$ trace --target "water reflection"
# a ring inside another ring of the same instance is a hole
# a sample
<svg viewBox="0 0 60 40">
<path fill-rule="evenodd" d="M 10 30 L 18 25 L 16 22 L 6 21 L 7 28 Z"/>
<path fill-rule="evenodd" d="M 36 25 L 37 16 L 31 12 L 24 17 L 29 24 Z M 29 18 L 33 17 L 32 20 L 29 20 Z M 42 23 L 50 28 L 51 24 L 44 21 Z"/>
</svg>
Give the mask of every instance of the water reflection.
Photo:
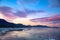
<svg viewBox="0 0 60 40">
<path fill-rule="evenodd" d="M 59 36 L 60 38 L 60 28 L 24 28 L 24 29 L 20 31 L 15 31 L 17 30 L 8 32 L 4 35 L 0 36 L 0 40 L 60 40 Z"/>
</svg>

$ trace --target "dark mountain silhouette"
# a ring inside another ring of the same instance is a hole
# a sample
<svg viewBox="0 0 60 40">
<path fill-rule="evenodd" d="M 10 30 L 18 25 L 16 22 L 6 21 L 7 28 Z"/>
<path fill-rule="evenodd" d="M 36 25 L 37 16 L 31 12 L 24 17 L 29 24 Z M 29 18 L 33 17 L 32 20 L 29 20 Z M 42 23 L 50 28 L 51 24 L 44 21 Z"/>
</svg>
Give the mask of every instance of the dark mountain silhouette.
<svg viewBox="0 0 60 40">
<path fill-rule="evenodd" d="M 24 27 L 22 28 L 27 27 L 47 27 L 49 26 L 38 25 L 34 26 L 28 25 L 27 26 L 22 24 L 16 24 L 8 22 L 3 19 L 0 19 L 0 28 L 19 28 Z"/>
<path fill-rule="evenodd" d="M 20 24 L 16 24 L 8 22 L 3 19 L 0 19 L 0 27 L 8 27 L 6 28 L 13 27 L 11 28 L 17 27 L 21 27 L 25 25 Z"/>
</svg>

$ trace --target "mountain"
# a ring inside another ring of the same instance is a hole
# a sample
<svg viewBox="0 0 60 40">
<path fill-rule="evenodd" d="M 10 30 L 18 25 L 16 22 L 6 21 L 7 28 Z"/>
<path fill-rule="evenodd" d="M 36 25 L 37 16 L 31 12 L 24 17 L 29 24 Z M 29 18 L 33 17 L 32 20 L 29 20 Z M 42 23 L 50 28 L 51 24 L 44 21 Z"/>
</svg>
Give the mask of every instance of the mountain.
<svg viewBox="0 0 60 40">
<path fill-rule="evenodd" d="M 20 24 L 16 24 L 8 22 L 3 19 L 0 19 L 0 27 L 5 27 L 9 28 L 10 27 L 14 27 L 12 28 L 16 27 L 20 26 L 20 27 L 24 25 Z"/>
<path fill-rule="evenodd" d="M 48 26 L 56 27 L 60 27 L 60 14 L 52 16 L 48 17 L 38 18 L 31 19 L 31 21 L 37 23 L 41 23 Z"/>
<path fill-rule="evenodd" d="M 0 28 L 19 28 L 24 27 L 22 28 L 27 27 L 47 27 L 49 26 L 39 25 L 32 26 L 30 25 L 26 25 L 28 26 L 21 24 L 16 24 L 5 21 L 7 20 L 1 19 L 0 20 Z"/>
</svg>

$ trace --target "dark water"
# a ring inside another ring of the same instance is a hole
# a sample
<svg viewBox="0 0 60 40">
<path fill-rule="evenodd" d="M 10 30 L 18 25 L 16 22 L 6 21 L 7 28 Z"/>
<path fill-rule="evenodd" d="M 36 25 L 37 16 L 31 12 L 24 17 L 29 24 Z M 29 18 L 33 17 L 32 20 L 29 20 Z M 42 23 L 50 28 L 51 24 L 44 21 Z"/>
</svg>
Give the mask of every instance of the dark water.
<svg viewBox="0 0 60 40">
<path fill-rule="evenodd" d="M 0 34 L 1 36 L 0 36 L 0 40 L 60 40 L 60 28 L 22 28 L 23 30 L 18 29 L 18 28 L 14 29 L 12 27 L 13 31 L 8 31 L 8 32 L 6 32 L 4 35 L 1 35 L 1 30 L 3 30 L 3 33 L 5 31 L 8 30 L 7 28 L 6 29 L 3 28 L 3 29 L 0 28 Z M 20 30 L 19 32 L 18 30 Z M 9 29 L 9 30 L 11 30 Z"/>
</svg>

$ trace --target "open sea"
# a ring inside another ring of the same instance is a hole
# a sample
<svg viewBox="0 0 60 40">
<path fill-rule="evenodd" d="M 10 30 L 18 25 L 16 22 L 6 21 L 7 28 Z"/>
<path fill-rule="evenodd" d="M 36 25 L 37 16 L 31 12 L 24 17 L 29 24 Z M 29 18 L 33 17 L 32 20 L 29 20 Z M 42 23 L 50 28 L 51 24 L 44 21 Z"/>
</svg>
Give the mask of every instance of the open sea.
<svg viewBox="0 0 60 40">
<path fill-rule="evenodd" d="M 60 28 L 41 28 L 37 27 L 33 27 L 31 28 L 0 28 L 0 40 L 60 40 Z"/>
</svg>

